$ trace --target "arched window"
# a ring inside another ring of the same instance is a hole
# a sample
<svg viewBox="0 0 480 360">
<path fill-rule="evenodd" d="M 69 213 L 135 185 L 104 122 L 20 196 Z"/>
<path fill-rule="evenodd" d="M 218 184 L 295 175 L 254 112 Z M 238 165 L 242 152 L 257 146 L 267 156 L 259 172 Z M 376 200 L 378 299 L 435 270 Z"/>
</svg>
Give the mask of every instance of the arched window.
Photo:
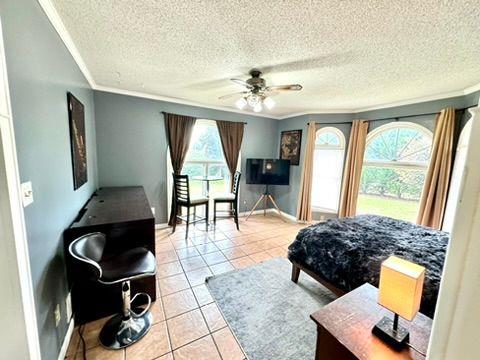
<svg viewBox="0 0 480 360">
<path fill-rule="evenodd" d="M 415 222 L 418 212 L 419 202 L 423 187 L 430 157 L 432 134 L 429 130 L 417 124 L 406 122 L 394 122 L 377 128 L 368 134 L 357 206 L 357 214 L 375 214 Z"/>
<path fill-rule="evenodd" d="M 454 217 L 459 199 L 460 193 L 460 188 L 464 170 L 466 160 L 467 150 L 469 142 L 472 124 L 470 119 L 465 125 L 461 131 L 456 150 L 455 158 L 449 190 L 442 230 L 450 232 L 452 231 Z"/>
<path fill-rule="evenodd" d="M 336 213 L 338 210 L 339 199 L 341 187 L 345 147 L 345 138 L 342 132 L 336 128 L 332 127 L 324 127 L 316 131 L 316 138 L 314 158 L 312 196 L 312 207 L 314 211 Z"/>
</svg>

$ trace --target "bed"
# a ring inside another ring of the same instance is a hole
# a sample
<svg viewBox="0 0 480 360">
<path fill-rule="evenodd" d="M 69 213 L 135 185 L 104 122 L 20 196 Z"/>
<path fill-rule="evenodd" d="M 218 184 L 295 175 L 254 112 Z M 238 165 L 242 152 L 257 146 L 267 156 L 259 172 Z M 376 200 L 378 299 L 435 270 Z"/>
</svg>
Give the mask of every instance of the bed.
<svg viewBox="0 0 480 360">
<path fill-rule="evenodd" d="M 428 316 L 433 317 L 436 303 L 446 250 L 449 239 L 448 233 L 402 221 L 380 216 L 370 215 L 361 215 L 356 217 L 340 219 L 333 219 L 302 229 L 288 249 L 288 257 L 292 264 L 292 280 L 297 283 L 300 271 L 304 271 L 338 295 L 342 295 L 362 285 L 367 282 L 378 287 L 381 262 L 391 255 L 395 255 L 426 267 L 426 274 L 420 311 Z"/>
</svg>

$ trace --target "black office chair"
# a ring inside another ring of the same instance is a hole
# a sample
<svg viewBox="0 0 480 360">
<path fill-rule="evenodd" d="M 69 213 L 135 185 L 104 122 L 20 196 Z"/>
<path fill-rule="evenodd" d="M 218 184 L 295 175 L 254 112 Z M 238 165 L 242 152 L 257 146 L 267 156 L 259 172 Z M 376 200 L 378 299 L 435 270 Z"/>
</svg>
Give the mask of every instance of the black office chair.
<svg viewBox="0 0 480 360">
<path fill-rule="evenodd" d="M 103 258 L 106 239 L 104 234 L 97 232 L 84 235 L 72 242 L 69 247 L 69 253 L 81 266 L 80 271 L 84 272 L 86 277 L 106 285 L 122 283 L 123 311 L 109 319 L 102 329 L 99 336 L 100 343 L 106 348 L 119 349 L 129 346 L 143 337 L 150 330 L 152 323 L 152 315 L 150 311 L 151 299 L 147 293 L 138 293 L 130 300 L 130 280 L 156 275 L 156 263 L 154 255 L 143 247 L 134 248 L 112 257 Z M 140 295 L 147 296 L 148 304 L 144 309 L 140 308 L 131 309 L 131 303 Z"/>
<path fill-rule="evenodd" d="M 214 204 L 214 225 L 216 225 L 217 212 L 228 213 L 228 215 L 219 216 L 224 218 L 228 217 L 233 217 L 236 224 L 237 230 L 239 230 L 238 211 L 238 198 L 241 172 L 236 171 L 234 175 L 233 184 L 233 192 L 215 197 L 213 198 Z M 226 203 L 230 204 L 229 210 L 217 210 L 217 203 Z"/>
<path fill-rule="evenodd" d="M 189 183 L 189 179 L 188 175 L 178 175 L 172 174 L 174 183 L 174 209 L 176 216 L 175 220 L 173 223 L 173 229 L 172 233 L 175 232 L 177 219 L 184 220 L 186 223 L 186 230 L 185 239 L 188 238 L 189 225 L 201 221 L 206 221 L 206 230 L 208 231 L 209 198 L 204 196 L 195 198 L 190 198 Z M 205 217 L 196 217 L 196 207 L 205 205 Z M 187 207 L 187 212 L 186 216 L 181 216 L 178 211 L 182 207 Z M 193 222 L 190 218 L 190 210 L 193 206 Z"/>
</svg>

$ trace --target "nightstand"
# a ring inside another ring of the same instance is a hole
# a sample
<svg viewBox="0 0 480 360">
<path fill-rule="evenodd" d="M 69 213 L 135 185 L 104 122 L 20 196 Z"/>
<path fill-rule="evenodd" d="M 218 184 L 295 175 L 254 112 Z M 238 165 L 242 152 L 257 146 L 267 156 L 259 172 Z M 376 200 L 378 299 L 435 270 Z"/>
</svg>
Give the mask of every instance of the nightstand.
<svg viewBox="0 0 480 360">
<path fill-rule="evenodd" d="M 384 316 L 393 317 L 393 314 L 378 304 L 377 299 L 378 289 L 369 284 L 365 284 L 339 298 L 311 315 L 312 320 L 317 324 L 317 331 L 316 360 L 371 359 L 425 359 L 431 330 L 432 320 L 419 312 L 411 323 L 400 318 L 400 324 L 408 329 L 410 333 L 410 343 L 412 347 L 406 347 L 401 351 L 396 351 L 383 342 L 371 332 L 375 324 Z"/>
</svg>

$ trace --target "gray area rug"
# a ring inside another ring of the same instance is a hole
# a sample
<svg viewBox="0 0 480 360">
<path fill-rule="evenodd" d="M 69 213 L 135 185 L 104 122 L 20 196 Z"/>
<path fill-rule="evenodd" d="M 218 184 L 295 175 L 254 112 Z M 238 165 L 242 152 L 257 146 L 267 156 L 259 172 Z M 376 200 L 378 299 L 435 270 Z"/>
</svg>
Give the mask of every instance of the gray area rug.
<svg viewBox="0 0 480 360">
<path fill-rule="evenodd" d="M 301 273 L 298 285 L 290 281 L 291 264 L 287 259 L 277 258 L 248 268 L 229 272 L 216 276 L 207 279 L 207 285 L 224 316 L 250 360 L 279 359 L 312 360 L 315 356 L 316 334 L 316 327 L 309 315 L 335 299 L 334 295 L 324 287 L 304 273 Z"/>
</svg>

